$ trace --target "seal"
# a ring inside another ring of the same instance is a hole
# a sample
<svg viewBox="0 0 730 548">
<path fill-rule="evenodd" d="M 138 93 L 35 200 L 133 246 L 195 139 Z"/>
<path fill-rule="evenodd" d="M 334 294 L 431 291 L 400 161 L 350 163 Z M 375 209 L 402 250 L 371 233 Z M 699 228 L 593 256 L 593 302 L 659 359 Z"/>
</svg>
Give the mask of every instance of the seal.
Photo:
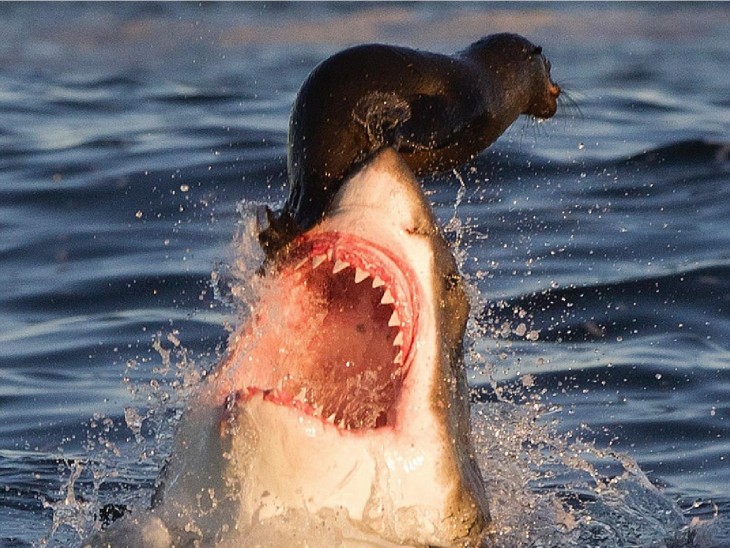
<svg viewBox="0 0 730 548">
<path fill-rule="evenodd" d="M 519 35 L 502 33 L 484 37 L 452 56 L 381 44 L 361 45 L 344 50 L 325 60 L 313 70 L 298 93 L 290 118 L 288 149 L 289 195 L 278 219 L 269 211 L 260 235 L 261 243 L 270 255 L 320 220 L 329 203 L 345 179 L 386 146 L 397 150 L 415 175 L 447 170 L 467 162 L 492 143 L 521 115 L 549 118 L 555 114 L 561 89 L 550 77 L 551 66 L 539 47 Z"/>
</svg>

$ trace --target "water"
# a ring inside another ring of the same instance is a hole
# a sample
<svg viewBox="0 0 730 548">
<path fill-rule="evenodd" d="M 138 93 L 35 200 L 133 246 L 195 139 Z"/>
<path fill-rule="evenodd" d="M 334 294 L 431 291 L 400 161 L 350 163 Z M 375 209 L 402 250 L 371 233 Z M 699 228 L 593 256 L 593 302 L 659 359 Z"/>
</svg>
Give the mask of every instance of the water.
<svg viewBox="0 0 730 548">
<path fill-rule="evenodd" d="M 0 8 L 0 273 L 4 282 L 0 310 L 0 546 L 74 545 L 104 504 L 132 504 L 151 489 L 176 417 L 175 405 L 221 353 L 236 312 L 225 279 L 239 264 L 230 247 L 242 202 L 279 202 L 284 198 L 286 130 L 289 108 L 300 84 L 317 61 L 351 43 L 383 41 L 449 52 L 487 33 L 511 30 L 542 44 L 553 65 L 553 76 L 569 91 L 581 110 L 566 107 L 549 123 L 519 122 L 471 167 L 427 182 L 438 216 L 455 231 L 450 232 L 478 302 L 471 327 L 470 378 L 476 389 L 475 433 L 492 493 L 510 493 L 509 504 L 497 505 L 499 525 L 523 525 L 530 538 L 503 530 L 506 545 L 671 545 L 724 546 L 730 544 L 730 227 L 730 99 L 730 9 L 723 3 L 704 5 L 525 5 L 133 4 L 127 5 L 3 4 Z M 660 491 L 648 488 L 634 461 Z M 514 455 L 509 470 L 501 454 Z"/>
</svg>

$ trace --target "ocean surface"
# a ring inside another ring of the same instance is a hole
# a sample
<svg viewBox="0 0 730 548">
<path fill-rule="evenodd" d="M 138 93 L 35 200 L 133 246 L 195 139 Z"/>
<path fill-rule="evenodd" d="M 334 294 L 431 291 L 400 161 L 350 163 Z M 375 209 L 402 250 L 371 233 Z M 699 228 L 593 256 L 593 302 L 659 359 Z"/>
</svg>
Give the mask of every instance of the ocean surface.
<svg viewBox="0 0 730 548">
<path fill-rule="evenodd" d="M 473 292 L 467 358 L 475 405 L 474 435 L 504 546 L 730 546 L 730 4 L 503 4 L 236 4 L 0 4 L 0 9 L 0 381 L 0 546 L 77 546 L 94 526 L 124 507 L 147 502 L 182 403 L 202 372 L 215 365 L 238 318 L 235 297 L 237 255 L 233 236 L 256 203 L 280 204 L 286 195 L 285 148 L 289 109 L 300 85 L 315 64 L 347 45 L 379 41 L 450 53 L 489 33 L 512 30 L 542 45 L 568 98 L 551 121 L 520 120 L 471 165 L 424 182 Z"/>
</svg>

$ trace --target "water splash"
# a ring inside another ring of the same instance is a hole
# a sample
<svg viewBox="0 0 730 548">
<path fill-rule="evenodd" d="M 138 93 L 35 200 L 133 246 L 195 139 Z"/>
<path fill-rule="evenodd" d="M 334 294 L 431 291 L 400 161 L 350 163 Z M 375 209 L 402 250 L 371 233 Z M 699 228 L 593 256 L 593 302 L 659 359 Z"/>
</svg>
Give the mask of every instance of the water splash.
<svg viewBox="0 0 730 548">
<path fill-rule="evenodd" d="M 546 410 L 534 402 L 528 405 L 499 402 L 480 403 L 474 406 L 472 417 L 472 434 L 476 444 L 477 455 L 490 496 L 495 540 L 498 546 L 606 547 L 649 546 L 691 547 L 700 527 L 689 525 L 673 502 L 661 494 L 649 481 L 633 460 L 623 454 L 599 449 L 592 445 L 557 434 L 551 425 L 545 421 Z"/>
<path fill-rule="evenodd" d="M 96 414 L 89 422 L 83 460 L 64 460 L 59 466 L 59 474 L 67 476 L 56 500 L 43 502 L 54 513 L 51 531 L 39 543 L 44 546 L 72 546 L 122 515 L 146 510 L 150 504 L 159 472 L 171 448 L 174 432 L 186 402 L 207 375 L 210 366 L 222 358 L 222 351 L 214 356 L 196 356 L 185 346 L 181 332 L 174 328 L 167 332 L 158 332 L 149 344 L 153 353 L 126 360 L 122 381 L 132 399 L 120 418 Z M 243 201 L 237 208 L 241 216 L 232 245 L 232 258 L 211 273 L 210 286 L 216 301 L 234 312 L 239 322 L 249 314 L 261 288 L 251 283 L 263 257 L 255 237 L 255 213 L 262 206 Z M 227 323 L 228 332 L 233 332 L 232 326 Z"/>
<path fill-rule="evenodd" d="M 490 500 L 495 545 L 502 547 L 639 547 L 652 546 L 685 547 L 706 545 L 698 539 L 707 538 L 707 522 L 688 522 L 677 505 L 658 490 L 628 455 L 597 447 L 581 440 L 580 432 L 559 433 L 559 408 L 543 401 L 547 390 L 538 386 L 536 377 L 549 359 L 537 355 L 529 373 L 522 373 L 524 350 L 535 346 L 540 336 L 529 309 L 503 301 L 488 301 L 476 285 L 490 273 L 470 263 L 469 242 L 483 236 L 460 217 L 460 207 L 465 200 L 466 189 L 463 178 L 455 171 L 459 183 L 451 216 L 444 227 L 467 285 L 472 311 L 467 328 L 465 356 L 473 386 L 471 434 Z"/>
<path fill-rule="evenodd" d="M 128 360 L 124 367 L 123 382 L 131 396 L 131 405 L 125 406 L 122 417 L 112 417 L 97 412 L 88 423 L 83 459 L 62 459 L 59 465 L 59 472 L 64 479 L 57 499 L 43 501 L 43 506 L 53 511 L 53 520 L 50 532 L 38 542 L 43 546 L 74 546 L 113 520 L 134 509 L 148 507 L 156 477 L 169 450 L 175 425 L 181 416 L 184 403 L 206 373 L 182 342 L 178 331 L 173 329 L 168 334 L 158 333 L 150 344 L 157 356 Z"/>
<path fill-rule="evenodd" d="M 43 501 L 43 508 L 50 508 L 53 512 L 53 521 L 49 538 L 53 538 L 61 527 L 71 528 L 81 537 L 87 529 L 89 521 L 93 521 L 93 503 L 87 502 L 77 499 L 76 492 L 76 483 L 85 467 L 80 461 L 66 462 L 69 473 L 68 477 L 63 484 L 60 492 L 61 498 L 56 501 Z M 41 544 L 45 545 L 47 541 L 42 539 Z"/>
</svg>

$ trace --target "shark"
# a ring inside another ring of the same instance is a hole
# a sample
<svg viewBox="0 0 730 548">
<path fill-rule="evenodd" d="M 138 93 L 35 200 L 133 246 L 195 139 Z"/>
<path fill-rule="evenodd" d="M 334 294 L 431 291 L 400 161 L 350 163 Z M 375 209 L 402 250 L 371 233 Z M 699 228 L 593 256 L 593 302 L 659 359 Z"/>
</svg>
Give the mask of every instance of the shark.
<svg viewBox="0 0 730 548">
<path fill-rule="evenodd" d="M 123 517 L 95 540 L 93 546 L 270 545 L 310 545 L 319 541 L 342 546 L 480 546 L 487 540 L 490 522 L 487 497 L 469 436 L 469 397 L 463 358 L 463 341 L 469 308 L 462 277 L 420 185 L 398 152 L 386 147 L 343 182 L 320 221 L 297 237 L 258 273 L 259 293 L 250 315 L 231 336 L 226 357 L 188 402 L 149 512 Z"/>
</svg>

